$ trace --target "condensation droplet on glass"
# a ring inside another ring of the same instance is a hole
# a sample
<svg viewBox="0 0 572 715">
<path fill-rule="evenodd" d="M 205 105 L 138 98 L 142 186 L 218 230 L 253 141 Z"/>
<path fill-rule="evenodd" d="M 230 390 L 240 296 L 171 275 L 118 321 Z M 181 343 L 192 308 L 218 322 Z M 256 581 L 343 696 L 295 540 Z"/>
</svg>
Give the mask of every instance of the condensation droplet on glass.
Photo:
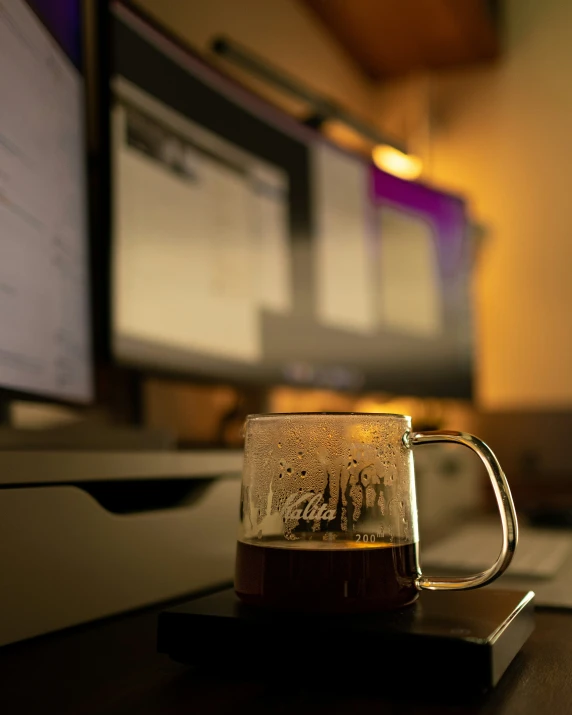
<svg viewBox="0 0 572 715">
<path fill-rule="evenodd" d="M 280 442 L 278 442 L 278 448 L 282 448 L 282 443 Z"/>
<path fill-rule="evenodd" d="M 306 470 L 302 470 L 301 473 L 301 477 L 305 477 L 307 473 Z"/>
<path fill-rule="evenodd" d="M 259 530 L 257 534 L 257 538 L 260 539 L 262 539 L 262 530 Z"/>
<path fill-rule="evenodd" d="M 303 452 L 301 451 L 298 452 L 298 457 L 301 458 L 303 457 Z"/>
<path fill-rule="evenodd" d="M 286 471 L 290 474 L 292 471 L 292 470 L 289 466 Z"/>
</svg>

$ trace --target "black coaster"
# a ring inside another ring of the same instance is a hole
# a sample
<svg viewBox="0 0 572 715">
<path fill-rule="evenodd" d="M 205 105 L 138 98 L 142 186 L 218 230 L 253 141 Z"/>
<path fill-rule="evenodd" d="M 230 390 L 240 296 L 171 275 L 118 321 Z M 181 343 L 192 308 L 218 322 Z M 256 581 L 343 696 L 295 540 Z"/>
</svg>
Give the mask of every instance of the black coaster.
<svg viewBox="0 0 572 715">
<path fill-rule="evenodd" d="M 397 611 L 377 614 L 336 616 L 310 613 L 275 612 L 244 606 L 230 589 L 166 610 L 160 614 L 158 626 L 158 651 L 169 654 L 176 661 L 201 666 L 221 674 L 235 675 L 240 672 L 280 678 L 299 670 L 301 677 L 328 677 L 345 681 L 353 672 L 357 678 L 379 683 L 377 675 L 392 686 L 404 685 L 479 692 L 495 686 L 534 628 L 534 593 L 487 589 L 459 592 L 422 592 L 416 603 Z"/>
</svg>

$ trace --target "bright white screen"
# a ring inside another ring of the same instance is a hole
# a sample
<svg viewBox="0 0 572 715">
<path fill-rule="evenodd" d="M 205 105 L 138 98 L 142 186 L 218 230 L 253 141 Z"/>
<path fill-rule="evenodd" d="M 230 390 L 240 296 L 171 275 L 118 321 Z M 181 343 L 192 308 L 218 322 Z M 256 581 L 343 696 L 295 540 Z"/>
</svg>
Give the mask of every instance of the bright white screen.
<svg viewBox="0 0 572 715">
<path fill-rule="evenodd" d="M 145 344 L 153 346 L 155 362 L 163 364 L 181 351 L 179 367 L 189 369 L 188 356 L 196 353 L 255 366 L 263 360 L 262 331 L 262 310 L 283 314 L 290 310 L 292 301 L 291 262 L 288 234 L 288 176 L 278 167 L 267 164 L 170 109 L 123 79 L 114 86 L 125 104 L 118 103 L 113 113 L 115 210 L 114 303 L 115 353 L 121 360 L 140 361 Z"/>
<path fill-rule="evenodd" d="M 83 82 L 80 74 L 27 5 L 20 0 L 0 0 L 0 387 L 72 401 L 87 401 L 91 398 L 92 380 L 90 356 L 89 283 L 87 260 L 87 205 L 84 137 Z"/>
</svg>

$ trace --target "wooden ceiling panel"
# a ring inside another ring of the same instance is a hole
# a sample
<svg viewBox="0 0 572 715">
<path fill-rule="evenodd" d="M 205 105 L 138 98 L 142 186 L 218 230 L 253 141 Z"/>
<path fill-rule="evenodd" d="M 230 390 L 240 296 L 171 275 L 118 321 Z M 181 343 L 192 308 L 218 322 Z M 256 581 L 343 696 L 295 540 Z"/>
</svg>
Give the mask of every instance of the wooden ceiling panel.
<svg viewBox="0 0 572 715">
<path fill-rule="evenodd" d="M 459 66 L 492 59 L 499 55 L 500 47 L 499 34 L 491 13 L 492 0 L 299 0 L 311 9 L 368 75 L 375 78 L 395 77 L 415 70 Z"/>
</svg>

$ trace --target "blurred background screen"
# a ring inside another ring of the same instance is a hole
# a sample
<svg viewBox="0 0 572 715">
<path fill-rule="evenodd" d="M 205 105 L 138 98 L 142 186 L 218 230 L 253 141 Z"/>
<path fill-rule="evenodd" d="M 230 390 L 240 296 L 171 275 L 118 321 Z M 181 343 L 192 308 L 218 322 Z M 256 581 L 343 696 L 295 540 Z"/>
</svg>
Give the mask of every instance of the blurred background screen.
<svg viewBox="0 0 572 715">
<path fill-rule="evenodd" d="M 117 4 L 113 18 L 112 121 L 113 211 L 112 249 L 113 351 L 121 363 L 233 381 L 314 386 L 358 391 L 376 389 L 395 393 L 470 398 L 472 391 L 472 323 L 469 299 L 471 256 L 467 214 L 462 198 L 380 172 L 367 157 L 340 147 L 269 104 L 180 47 L 166 35 Z"/>
<path fill-rule="evenodd" d="M 88 264 L 89 251 L 87 165 L 85 134 L 85 85 L 81 70 L 82 15 L 80 2 L 71 0 L 56 3 L 37 0 L 28 4 L 19 0 L 0 4 L 0 88 L 3 110 L 0 114 L 0 387 L 28 395 L 72 402 L 88 402 L 92 397 L 91 327 L 89 305 L 90 286 Z"/>
</svg>

